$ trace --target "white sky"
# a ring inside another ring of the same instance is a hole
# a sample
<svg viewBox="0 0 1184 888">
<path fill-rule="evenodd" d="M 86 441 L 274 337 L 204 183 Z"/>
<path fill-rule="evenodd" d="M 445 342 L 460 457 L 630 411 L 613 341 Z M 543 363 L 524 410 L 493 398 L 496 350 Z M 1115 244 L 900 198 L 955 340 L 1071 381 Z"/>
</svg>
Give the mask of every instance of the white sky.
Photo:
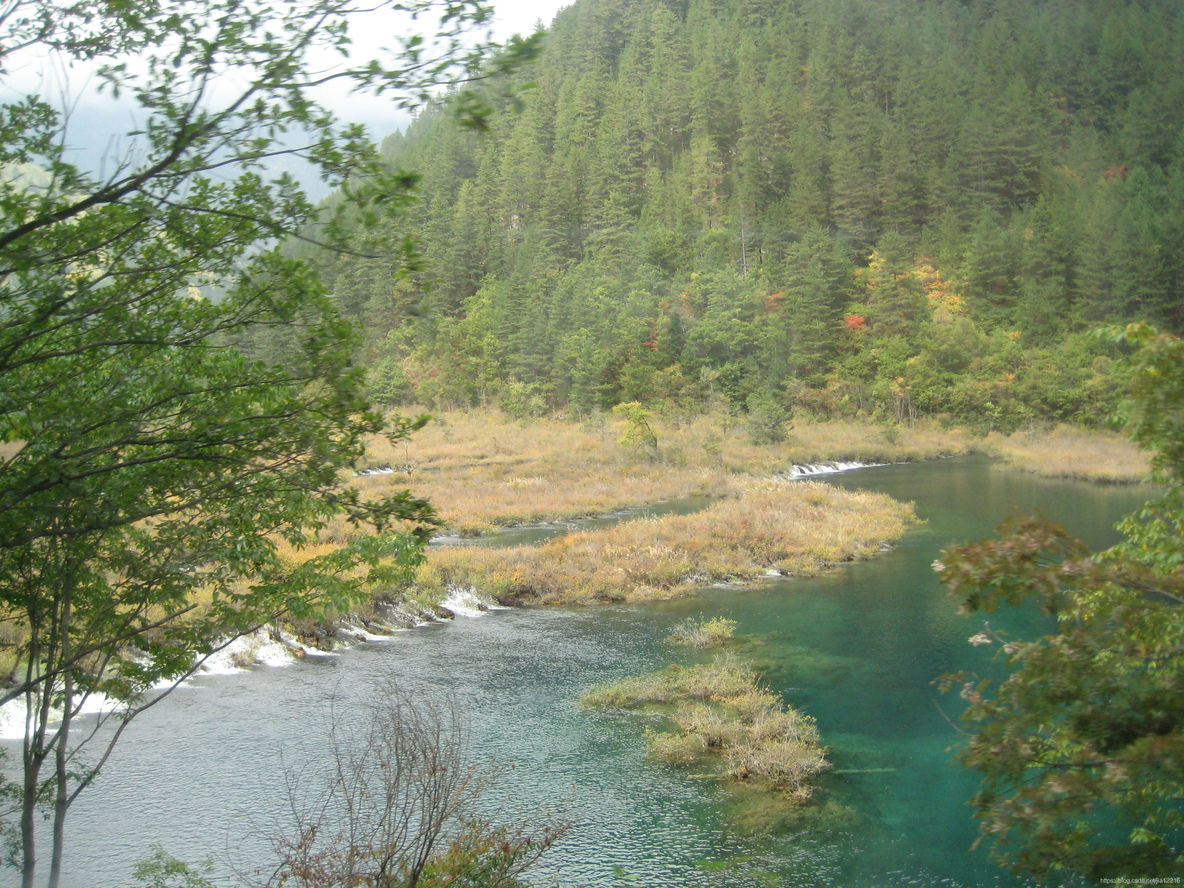
<svg viewBox="0 0 1184 888">
<path fill-rule="evenodd" d="M 491 29 L 495 40 L 503 42 L 515 34 L 528 35 L 534 32 L 537 22 L 549 27 L 556 13 L 562 8 L 572 4 L 576 0 L 487 0 L 496 13 Z M 404 112 L 398 112 L 392 117 L 383 100 L 368 96 L 342 96 L 335 99 L 331 106 L 342 119 L 367 125 L 372 136 L 380 140 L 398 128 L 402 128 L 409 119 Z M 358 33 L 353 35 L 359 56 L 363 56 L 368 50 L 364 34 Z"/>
<path fill-rule="evenodd" d="M 0 101 L 12 101 L 21 95 L 32 92 L 71 107 L 67 137 L 72 156 L 67 158 L 99 172 L 116 162 L 130 148 L 123 134 L 143 124 L 134 108 L 95 94 L 84 65 L 64 70 L 43 59 L 31 58 L 28 63 L 10 72 L 0 85 Z M 380 97 L 339 93 L 323 99 L 341 119 L 366 125 L 373 137 L 379 140 L 406 125 L 409 119 L 406 113 L 398 110 L 392 102 Z M 539 21 L 548 27 L 558 11 L 576 0 L 488 0 L 496 15 L 491 28 L 495 40 L 503 41 L 516 33 L 528 35 Z M 383 36 L 393 24 L 377 18 L 369 30 L 363 25 L 352 32 L 357 58 L 379 55 Z"/>
<path fill-rule="evenodd" d="M 498 20 L 495 24 L 495 34 L 503 40 L 514 33 L 528 34 L 533 32 L 535 23 L 540 20 L 548 27 L 558 10 L 571 4 L 575 0 L 491 0 L 491 4 L 497 15 Z"/>
</svg>

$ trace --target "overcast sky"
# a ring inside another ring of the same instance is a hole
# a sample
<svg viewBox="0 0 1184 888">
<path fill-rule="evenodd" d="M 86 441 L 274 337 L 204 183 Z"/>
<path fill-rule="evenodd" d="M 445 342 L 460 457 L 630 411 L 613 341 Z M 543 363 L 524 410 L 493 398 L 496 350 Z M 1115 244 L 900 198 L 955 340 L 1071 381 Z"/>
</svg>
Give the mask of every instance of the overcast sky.
<svg viewBox="0 0 1184 888">
<path fill-rule="evenodd" d="M 515 34 L 528 35 L 532 33 L 539 22 L 548 28 L 558 10 L 571 4 L 575 0 L 487 0 L 496 12 L 492 30 L 495 39 L 503 42 Z M 404 113 L 398 112 L 392 117 L 381 99 L 363 96 L 342 96 L 331 105 L 341 118 L 367 125 L 372 135 L 379 139 L 406 125 L 408 119 Z M 355 38 L 360 54 L 366 52 L 365 35 L 356 33 Z"/>
<path fill-rule="evenodd" d="M 558 10 L 571 4 L 575 0 L 492 0 L 491 4 L 497 13 L 496 33 L 502 40 L 515 33 L 527 34 L 533 32 L 535 23 L 540 20 L 548 27 Z"/>
<path fill-rule="evenodd" d="M 71 107 L 66 141 L 70 149 L 68 159 L 102 174 L 131 148 L 124 133 L 142 126 L 141 116 L 133 106 L 96 95 L 82 65 L 66 71 L 52 64 L 33 58 L 15 70 L 10 70 L 0 85 L 0 101 L 13 101 L 23 94 L 36 93 Z M 384 97 L 342 94 L 327 97 L 327 103 L 341 119 L 366 125 L 372 136 L 379 140 L 407 124 L 409 118 Z M 558 10 L 575 0 L 488 0 L 496 12 L 492 30 L 495 40 L 504 41 L 514 34 L 531 34 L 539 21 L 548 27 Z M 379 55 L 383 37 L 394 24 L 377 20 L 352 31 L 358 58 Z"/>
</svg>

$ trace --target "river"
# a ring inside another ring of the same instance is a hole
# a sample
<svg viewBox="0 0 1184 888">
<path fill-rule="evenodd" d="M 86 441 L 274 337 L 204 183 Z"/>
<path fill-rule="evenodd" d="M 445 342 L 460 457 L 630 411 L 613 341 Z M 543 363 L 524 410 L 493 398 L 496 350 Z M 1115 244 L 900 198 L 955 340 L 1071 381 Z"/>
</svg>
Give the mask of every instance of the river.
<svg viewBox="0 0 1184 888">
<path fill-rule="evenodd" d="M 391 677 L 408 691 L 447 694 L 466 715 L 473 758 L 500 762 L 502 805 L 526 812 L 568 801 L 576 824 L 543 862 L 537 874 L 587 888 L 771 885 L 858 888 L 877 886 L 1007 886 L 1023 884 L 967 850 L 976 832 L 967 806 L 974 781 L 950 762 L 959 737 L 941 710 L 957 711 L 957 701 L 940 696 L 931 683 L 942 672 L 988 667 L 989 653 L 966 644 L 982 622 L 963 615 L 935 581 L 930 565 L 947 542 L 984 536 L 1008 514 L 1039 509 L 1097 547 L 1115 540 L 1112 523 L 1142 500 L 1139 490 L 1046 480 L 999 470 L 980 458 L 961 458 L 921 464 L 868 468 L 831 476 L 827 483 L 879 491 L 913 502 L 925 523 L 909 533 L 895 550 L 871 561 L 842 566 L 818 578 L 776 580 L 745 588 L 715 588 L 689 599 L 642 606 L 506 610 L 404 633 L 330 656 L 194 680 L 136 721 L 97 783 L 80 800 L 70 818 L 64 888 L 129 887 L 131 867 L 156 843 L 190 863 L 212 855 L 217 885 L 234 885 L 234 865 L 249 866 L 263 858 L 268 826 L 285 799 L 283 767 L 314 767 L 325 758 L 328 718 L 353 719 Z M 578 710 L 573 702 L 591 684 L 649 670 L 690 656 L 664 641 L 678 621 L 696 615 L 730 617 L 770 686 L 816 718 L 836 769 L 818 794 L 828 813 L 821 832 L 765 834 L 758 805 L 645 757 L 639 718 Z M 1009 614 L 991 621 L 1002 630 L 1030 631 L 1032 616 Z M 9 869 L 0 884 L 18 883 Z"/>
</svg>

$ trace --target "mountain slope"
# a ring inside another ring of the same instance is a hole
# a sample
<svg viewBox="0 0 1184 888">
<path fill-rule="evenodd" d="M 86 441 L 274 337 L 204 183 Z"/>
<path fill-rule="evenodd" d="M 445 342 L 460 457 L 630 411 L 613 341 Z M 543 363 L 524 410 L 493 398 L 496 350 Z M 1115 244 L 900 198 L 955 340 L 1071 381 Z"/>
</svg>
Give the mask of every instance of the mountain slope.
<svg viewBox="0 0 1184 888">
<path fill-rule="evenodd" d="M 739 408 L 826 413 L 872 412 L 903 422 L 925 413 L 1007 429 L 1035 416 L 1097 420 L 1114 399 L 1106 348 L 1082 333 L 1099 322 L 1144 319 L 1175 329 L 1184 325 L 1180 284 L 1184 271 L 1184 25 L 1178 3 L 1160 0 L 581 0 L 557 16 L 520 108 L 502 107 L 488 136 L 461 130 L 445 110 L 430 111 L 385 146 L 392 163 L 422 173 L 419 201 L 409 217 L 430 271 L 395 280 L 389 262 L 343 259 L 324 269 L 341 305 L 365 326 L 378 396 L 455 404 L 500 400 L 513 409 L 594 408 L 632 400 L 689 405 L 721 398 Z"/>
</svg>

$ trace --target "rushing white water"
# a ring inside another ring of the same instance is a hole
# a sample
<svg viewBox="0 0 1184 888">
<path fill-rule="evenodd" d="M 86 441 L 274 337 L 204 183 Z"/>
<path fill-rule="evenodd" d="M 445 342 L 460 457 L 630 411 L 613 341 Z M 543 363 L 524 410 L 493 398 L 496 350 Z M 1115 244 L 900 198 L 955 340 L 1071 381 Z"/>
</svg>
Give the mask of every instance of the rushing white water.
<svg viewBox="0 0 1184 888">
<path fill-rule="evenodd" d="M 26 703 L 22 697 L 0 706 L 0 741 L 20 741 L 24 739 L 26 731 L 27 714 Z M 78 716 L 96 716 L 113 713 L 119 708 L 118 702 L 100 694 L 92 694 L 85 699 L 79 708 Z M 61 721 L 61 710 L 55 707 L 52 711 L 52 721 Z"/>
<path fill-rule="evenodd" d="M 276 667 L 289 665 L 295 657 L 323 653 L 313 649 L 282 633 L 263 627 L 254 632 L 238 637 L 205 659 L 198 668 L 199 673 L 215 675 L 233 674 L 258 665 Z"/>
<path fill-rule="evenodd" d="M 837 461 L 836 462 L 811 465 L 793 465 L 789 474 L 789 478 L 798 478 L 832 474 L 859 468 L 865 468 L 883 465 L 875 463 L 849 462 Z"/>
<path fill-rule="evenodd" d="M 279 667 L 289 665 L 298 657 L 329 655 L 305 645 L 281 632 L 264 627 L 235 639 L 201 661 L 190 678 L 205 675 L 232 675 L 259 666 Z M 25 737 L 27 718 L 26 702 L 22 697 L 0 706 L 0 741 L 20 741 Z M 104 695 L 95 693 L 88 696 L 79 707 L 77 716 L 98 716 L 114 713 L 122 704 Z M 153 690 L 168 690 L 175 684 L 172 680 L 161 680 Z M 60 707 L 52 710 L 52 722 L 60 721 L 62 716 Z M 375 640 L 383 636 L 370 636 L 366 632 L 367 637 L 358 640 Z"/>
<path fill-rule="evenodd" d="M 451 586 L 440 605 L 457 616 L 469 618 L 474 618 L 483 616 L 491 610 L 498 609 L 498 605 L 490 599 L 479 595 L 472 587 L 462 587 Z"/>
<path fill-rule="evenodd" d="M 7 740 L 19 740 L 24 737 L 25 727 L 25 707 L 23 701 L 14 700 L 0 707 L 0 739 Z"/>
</svg>

